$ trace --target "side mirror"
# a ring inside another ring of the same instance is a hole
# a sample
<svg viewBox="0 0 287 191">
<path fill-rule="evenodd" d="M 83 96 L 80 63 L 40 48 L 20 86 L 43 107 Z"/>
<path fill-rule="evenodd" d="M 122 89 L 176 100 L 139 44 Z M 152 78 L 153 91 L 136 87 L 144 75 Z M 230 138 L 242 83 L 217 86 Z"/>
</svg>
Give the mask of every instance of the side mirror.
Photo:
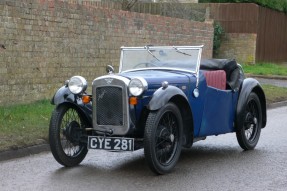
<svg viewBox="0 0 287 191">
<path fill-rule="evenodd" d="M 113 74 L 114 73 L 114 69 L 111 65 L 107 65 L 106 68 L 106 72 L 109 74 Z"/>
</svg>

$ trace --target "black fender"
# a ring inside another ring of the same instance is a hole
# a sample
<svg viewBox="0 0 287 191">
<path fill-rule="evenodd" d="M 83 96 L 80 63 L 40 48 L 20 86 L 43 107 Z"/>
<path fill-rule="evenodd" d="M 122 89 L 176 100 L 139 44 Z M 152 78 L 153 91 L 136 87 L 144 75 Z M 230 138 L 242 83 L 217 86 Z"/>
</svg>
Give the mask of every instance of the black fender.
<svg viewBox="0 0 287 191">
<path fill-rule="evenodd" d="M 267 121 L 266 103 L 266 99 L 265 94 L 260 84 L 256 79 L 250 78 L 246 78 L 243 82 L 239 91 L 239 96 L 237 104 L 236 112 L 235 125 L 235 129 L 237 130 L 241 130 L 243 127 L 244 120 L 245 114 L 245 110 L 248 98 L 251 92 L 252 92 L 256 93 L 259 99 L 261 104 L 262 114 L 262 127 L 263 129 L 266 125 Z"/>
<path fill-rule="evenodd" d="M 183 146 L 187 148 L 189 148 L 192 146 L 194 134 L 193 123 L 193 117 L 192 110 L 189 104 L 187 96 L 186 96 L 182 90 L 174 86 L 169 85 L 167 88 L 159 88 L 154 94 L 147 107 L 148 110 L 154 111 L 159 109 L 169 102 L 170 101 L 176 104 L 178 107 L 181 113 L 184 127 L 183 128 L 184 133 L 183 140 Z"/>
<path fill-rule="evenodd" d="M 72 102 L 72 103 L 76 101 L 76 95 L 70 92 L 69 88 L 66 86 L 61 86 L 63 87 L 59 88 L 53 97 L 51 101 L 51 104 L 56 105 L 58 105 L 64 102 Z"/>
<path fill-rule="evenodd" d="M 64 104 L 77 110 L 88 123 L 91 127 L 92 125 L 92 105 L 91 103 L 87 104 L 84 104 L 81 99 L 79 95 L 76 95 L 70 92 L 69 88 L 66 86 L 62 86 L 55 94 L 52 99 L 50 103 L 57 106 L 55 107 L 59 107 Z"/>
<path fill-rule="evenodd" d="M 168 87 L 164 88 L 160 88 L 154 92 L 153 96 L 148 105 L 147 108 L 152 111 L 155 110 L 157 110 L 164 106 L 166 104 L 167 104 L 170 99 L 175 96 L 178 95 L 182 96 L 188 103 L 188 99 L 182 90 L 174 86 L 170 85 Z"/>
</svg>

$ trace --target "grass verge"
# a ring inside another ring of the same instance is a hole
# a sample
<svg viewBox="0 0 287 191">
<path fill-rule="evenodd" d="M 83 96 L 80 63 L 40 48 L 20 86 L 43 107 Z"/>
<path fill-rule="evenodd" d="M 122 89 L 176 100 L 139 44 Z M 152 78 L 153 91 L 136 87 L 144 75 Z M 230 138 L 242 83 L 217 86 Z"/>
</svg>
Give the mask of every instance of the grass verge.
<svg viewBox="0 0 287 191">
<path fill-rule="evenodd" d="M 244 64 L 242 65 L 245 73 L 248 73 L 256 75 L 274 75 L 283 76 L 287 76 L 287 67 L 286 65 L 282 65 L 270 63 L 258 63 L 256 64 Z"/>
<path fill-rule="evenodd" d="M 266 84 L 262 85 L 263 90 L 264 90 L 267 101 L 267 104 L 278 102 L 284 101 L 287 100 L 287 88 L 279 87 L 271 85 L 264 85 Z"/>
<path fill-rule="evenodd" d="M 15 149 L 31 145 L 39 144 L 47 141 L 48 129 L 51 112 L 54 107 L 48 100 L 44 100 L 29 104 L 10 106 L 1 106 L 0 109 L 0 150 Z"/>
</svg>

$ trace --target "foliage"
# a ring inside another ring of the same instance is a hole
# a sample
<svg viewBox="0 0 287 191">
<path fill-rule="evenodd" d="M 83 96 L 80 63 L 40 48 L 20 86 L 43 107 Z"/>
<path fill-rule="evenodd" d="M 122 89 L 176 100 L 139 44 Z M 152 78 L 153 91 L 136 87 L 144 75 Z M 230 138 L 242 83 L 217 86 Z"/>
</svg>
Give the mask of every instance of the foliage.
<svg viewBox="0 0 287 191">
<path fill-rule="evenodd" d="M 199 3 L 255 3 L 264 7 L 270 8 L 275 10 L 287 13 L 287 0 L 199 0 Z"/>
<path fill-rule="evenodd" d="M 221 45 L 221 40 L 224 34 L 224 30 L 222 26 L 221 27 L 220 23 L 216 22 L 214 24 L 214 32 L 213 47 L 213 54 L 215 55 L 217 54 L 219 49 Z"/>
</svg>

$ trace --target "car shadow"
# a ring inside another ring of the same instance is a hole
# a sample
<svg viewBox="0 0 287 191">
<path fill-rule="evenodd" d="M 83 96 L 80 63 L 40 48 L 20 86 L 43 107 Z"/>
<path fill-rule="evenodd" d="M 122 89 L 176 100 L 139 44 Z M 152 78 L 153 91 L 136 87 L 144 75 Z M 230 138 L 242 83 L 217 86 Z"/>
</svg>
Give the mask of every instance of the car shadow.
<svg viewBox="0 0 287 191">
<path fill-rule="evenodd" d="M 127 178 L 132 176 L 141 177 L 153 177 L 156 175 L 151 172 L 145 160 L 143 150 L 139 150 L 131 153 L 114 153 L 106 152 L 102 158 L 101 154 L 92 153 L 89 157 L 82 162 L 82 164 L 76 167 L 70 168 L 63 167 L 55 170 L 53 174 L 54 178 L 72 175 L 70 178 L 77 177 L 77 179 L 89 179 L 89 177 L 97 177 L 99 176 L 107 178 L 118 178 L 116 177 Z M 202 145 L 196 145 L 189 149 L 183 149 L 179 160 L 173 172 L 172 173 L 178 174 L 194 171 L 195 168 L 198 172 L 216 168 L 226 168 L 226 166 L 234 165 L 240 163 L 250 162 L 250 160 L 256 160 L 260 155 L 260 150 L 255 150 L 246 152 L 239 148 L 234 146 L 226 147 L 213 147 Z"/>
</svg>

